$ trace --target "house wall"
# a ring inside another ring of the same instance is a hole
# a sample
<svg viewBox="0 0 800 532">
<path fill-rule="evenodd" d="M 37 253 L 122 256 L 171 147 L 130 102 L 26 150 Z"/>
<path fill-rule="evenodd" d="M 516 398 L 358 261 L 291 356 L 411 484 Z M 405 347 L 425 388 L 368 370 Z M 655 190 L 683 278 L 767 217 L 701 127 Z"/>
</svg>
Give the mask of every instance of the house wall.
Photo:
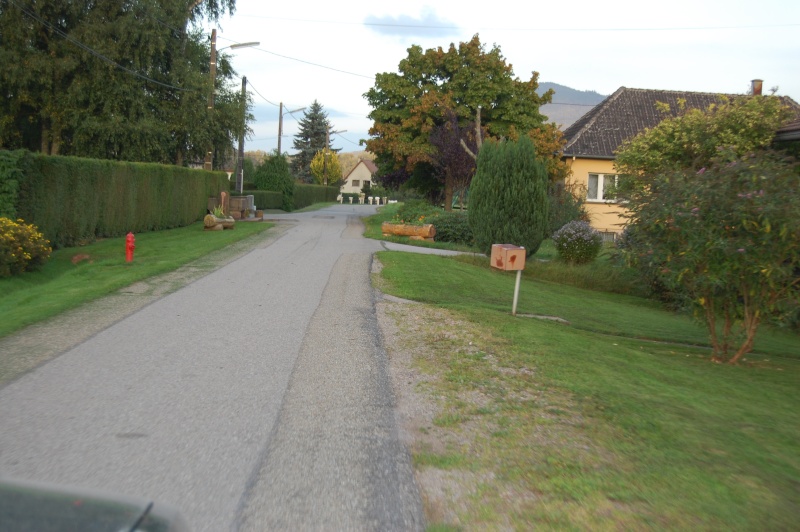
<svg viewBox="0 0 800 532">
<path fill-rule="evenodd" d="M 360 193 L 364 185 L 365 181 L 372 182 L 372 174 L 363 162 L 359 162 L 358 164 L 347 177 L 347 180 L 341 185 L 340 190 L 341 193 Z M 358 186 L 353 186 L 353 181 L 357 181 L 359 182 Z"/>
<path fill-rule="evenodd" d="M 612 202 L 604 201 L 586 200 L 585 209 L 589 215 L 591 226 L 601 232 L 608 232 L 621 233 L 626 220 L 622 216 L 624 209 L 620 206 Z M 566 183 L 570 185 L 577 185 L 585 196 L 588 185 L 589 173 L 606 174 L 615 174 L 616 170 L 612 160 L 574 158 L 567 160 L 572 172 Z"/>
</svg>

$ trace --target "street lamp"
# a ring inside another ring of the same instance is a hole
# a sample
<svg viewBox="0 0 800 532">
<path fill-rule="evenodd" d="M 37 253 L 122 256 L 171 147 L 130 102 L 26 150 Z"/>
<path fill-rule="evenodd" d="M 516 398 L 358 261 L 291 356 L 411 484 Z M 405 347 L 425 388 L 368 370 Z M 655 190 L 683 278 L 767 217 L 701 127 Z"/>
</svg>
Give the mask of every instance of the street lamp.
<svg viewBox="0 0 800 532">
<path fill-rule="evenodd" d="M 279 113 L 278 139 L 277 144 L 277 153 L 280 157 L 281 153 L 281 144 L 282 132 L 283 116 L 284 112 L 283 102 L 280 102 Z M 306 107 L 302 107 L 289 112 L 288 110 L 288 114 L 292 114 L 306 109 Z"/>
<path fill-rule="evenodd" d="M 213 110 L 215 102 L 216 61 L 217 52 L 216 45 L 216 29 L 212 29 L 210 57 L 210 71 L 211 89 L 209 94 L 207 107 L 209 111 Z M 248 42 L 230 45 L 219 50 L 244 48 L 249 47 L 258 46 L 261 42 Z M 207 152 L 204 163 L 204 170 L 212 170 L 213 144 Z"/>
</svg>

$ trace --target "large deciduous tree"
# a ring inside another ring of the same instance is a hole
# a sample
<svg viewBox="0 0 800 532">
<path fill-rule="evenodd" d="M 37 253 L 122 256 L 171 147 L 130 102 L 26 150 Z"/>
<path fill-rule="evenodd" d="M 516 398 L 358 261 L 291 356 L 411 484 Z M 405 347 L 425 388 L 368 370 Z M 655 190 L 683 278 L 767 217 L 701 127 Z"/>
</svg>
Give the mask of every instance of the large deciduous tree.
<svg viewBox="0 0 800 532">
<path fill-rule="evenodd" d="M 797 309 L 800 286 L 800 218 L 796 215 L 800 199 L 800 173 L 794 161 L 769 149 L 774 133 L 787 113 L 778 97 L 741 97 L 703 111 L 691 111 L 665 121 L 626 144 L 618 155 L 618 166 L 623 172 L 619 192 L 630 214 L 625 240 L 628 262 L 642 272 L 652 284 L 663 288 L 695 308 L 697 316 L 708 328 L 715 361 L 735 363 L 753 348 L 756 332 L 763 321 Z"/>
<path fill-rule="evenodd" d="M 333 128 L 322 105 L 316 99 L 303 114 L 303 118 L 299 122 L 299 130 L 294 139 L 293 146 L 298 152 L 292 158 L 291 168 L 298 179 L 305 182 L 311 182 L 313 177 L 310 167 L 312 161 L 318 152 L 324 149 L 331 149 L 329 137 L 329 132 Z"/>
<path fill-rule="evenodd" d="M 449 49 L 437 48 L 425 50 L 416 45 L 409 48 L 407 57 L 400 62 L 397 73 L 381 73 L 377 75 L 374 86 L 364 95 L 372 108 L 369 118 L 374 121 L 366 147 L 377 156 L 376 161 L 383 174 L 402 169 L 412 174 L 417 167 L 434 167 L 437 150 L 430 141 L 434 129 L 448 122 L 449 113 L 454 114 L 461 128 L 468 128 L 468 123 L 474 120 L 480 106 L 482 114 L 482 124 L 489 136 L 499 138 L 505 137 L 513 139 L 543 126 L 547 119 L 539 111 L 540 106 L 551 101 L 552 90 L 538 96 L 538 73 L 534 71 L 527 82 L 515 77 L 512 66 L 506 62 L 497 45 L 487 51 L 476 34 L 470 41 L 450 45 Z"/>
<path fill-rule="evenodd" d="M 445 122 L 432 130 L 429 141 L 435 150 L 431 158 L 432 163 L 440 179 L 444 184 L 444 190 L 445 210 L 450 211 L 452 207 L 454 192 L 459 192 L 459 203 L 463 210 L 465 195 L 475 171 L 476 161 L 472 154 L 478 151 L 474 124 L 470 122 L 465 127 L 461 127 L 455 113 L 448 111 Z M 466 144 L 470 152 L 464 149 L 462 142 Z"/>
</svg>

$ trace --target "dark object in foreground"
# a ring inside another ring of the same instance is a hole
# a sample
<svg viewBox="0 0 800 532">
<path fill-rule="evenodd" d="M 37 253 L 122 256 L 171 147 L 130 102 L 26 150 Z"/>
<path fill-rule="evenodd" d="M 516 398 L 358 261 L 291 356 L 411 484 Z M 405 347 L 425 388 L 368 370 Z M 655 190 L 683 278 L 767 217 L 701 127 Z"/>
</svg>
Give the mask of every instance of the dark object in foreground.
<svg viewBox="0 0 800 532">
<path fill-rule="evenodd" d="M 189 532 L 188 525 L 179 512 L 169 506 L 145 500 L 78 488 L 51 485 L 44 483 L 24 481 L 2 477 L 0 481 L 0 530 L 8 532 L 60 532 L 64 531 L 107 532 L 133 531 L 144 532 Z"/>
</svg>

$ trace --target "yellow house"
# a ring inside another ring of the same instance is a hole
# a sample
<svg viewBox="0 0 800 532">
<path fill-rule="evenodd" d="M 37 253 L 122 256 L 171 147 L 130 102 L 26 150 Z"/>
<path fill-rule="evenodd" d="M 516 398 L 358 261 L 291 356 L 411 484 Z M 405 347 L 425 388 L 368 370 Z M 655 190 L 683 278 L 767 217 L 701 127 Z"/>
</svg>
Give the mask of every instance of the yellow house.
<svg viewBox="0 0 800 532">
<path fill-rule="evenodd" d="M 361 193 L 363 187 L 371 185 L 374 175 L 378 170 L 377 166 L 370 160 L 366 159 L 360 159 L 358 163 L 344 178 L 340 190 L 340 194 L 353 193 L 357 194 Z"/>
<path fill-rule="evenodd" d="M 617 171 L 614 165 L 615 153 L 624 141 L 634 137 L 645 129 L 654 127 L 666 116 L 657 109 L 657 102 L 668 103 L 672 115 L 676 116 L 680 108 L 679 100 L 683 101 L 687 109 L 697 108 L 704 109 L 720 101 L 721 94 L 658 90 L 636 89 L 621 87 L 564 131 L 566 143 L 562 154 L 572 169 L 567 183 L 571 188 L 585 195 L 585 208 L 590 217 L 591 226 L 609 238 L 621 232 L 625 223 L 624 208 L 613 199 L 607 197 L 608 188 L 616 181 Z"/>
</svg>

